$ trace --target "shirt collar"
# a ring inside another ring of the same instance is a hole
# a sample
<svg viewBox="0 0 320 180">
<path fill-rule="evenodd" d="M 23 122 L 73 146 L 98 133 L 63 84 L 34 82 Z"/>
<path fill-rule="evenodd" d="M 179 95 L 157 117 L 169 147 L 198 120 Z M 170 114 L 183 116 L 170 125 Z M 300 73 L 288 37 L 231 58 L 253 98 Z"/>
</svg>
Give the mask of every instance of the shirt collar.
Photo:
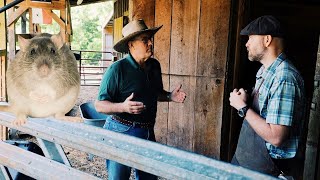
<svg viewBox="0 0 320 180">
<path fill-rule="evenodd" d="M 259 70 L 256 75 L 257 80 L 258 79 L 262 77 L 265 77 L 265 79 L 268 74 L 274 74 L 276 70 L 276 69 L 286 58 L 286 57 L 285 53 L 281 53 L 271 65 L 264 71 L 264 66 L 262 66 Z"/>
<path fill-rule="evenodd" d="M 126 56 L 126 58 L 129 62 L 135 69 L 139 69 L 140 66 L 139 65 L 134 59 L 130 53 Z"/>
</svg>

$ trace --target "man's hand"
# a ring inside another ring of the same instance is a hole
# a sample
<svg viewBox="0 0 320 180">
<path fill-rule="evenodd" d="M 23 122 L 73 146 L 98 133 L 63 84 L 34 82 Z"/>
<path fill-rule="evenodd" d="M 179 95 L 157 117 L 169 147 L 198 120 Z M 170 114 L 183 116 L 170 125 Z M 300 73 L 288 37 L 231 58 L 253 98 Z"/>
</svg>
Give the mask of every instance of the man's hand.
<svg viewBox="0 0 320 180">
<path fill-rule="evenodd" d="M 230 93 L 229 102 L 230 100 L 230 105 L 236 109 L 239 110 L 241 108 L 246 106 L 247 104 L 246 102 L 248 98 L 248 94 L 246 92 L 242 87 L 240 90 L 236 89 L 232 90 L 234 91 Z"/>
<path fill-rule="evenodd" d="M 186 97 L 186 93 L 181 90 L 182 85 L 181 84 L 178 86 L 172 91 L 170 96 L 171 100 L 172 101 L 180 103 L 183 103 Z"/>
<path fill-rule="evenodd" d="M 133 93 L 128 97 L 127 97 L 125 101 L 122 103 L 123 109 L 123 111 L 128 113 L 131 114 L 139 114 L 146 108 L 144 104 L 141 102 L 136 101 L 132 101 L 133 97 L 134 97 L 134 93 Z"/>
</svg>

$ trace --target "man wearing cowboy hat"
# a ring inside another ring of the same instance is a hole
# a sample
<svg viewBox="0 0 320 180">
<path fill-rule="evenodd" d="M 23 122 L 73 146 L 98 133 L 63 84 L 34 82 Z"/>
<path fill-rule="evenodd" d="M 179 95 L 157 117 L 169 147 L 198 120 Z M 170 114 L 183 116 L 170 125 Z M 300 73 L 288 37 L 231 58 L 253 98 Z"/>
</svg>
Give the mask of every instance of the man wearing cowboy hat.
<svg viewBox="0 0 320 180">
<path fill-rule="evenodd" d="M 106 120 L 104 127 L 106 129 L 153 141 L 155 141 L 154 129 L 157 107 L 157 101 L 171 101 L 181 103 L 185 102 L 186 94 L 181 89 L 181 84 L 171 92 L 166 92 L 163 88 L 160 63 L 155 59 L 150 57 L 153 55 L 153 47 L 152 37 L 162 26 L 152 28 L 148 29 L 143 20 L 134 20 L 126 25 L 122 30 L 123 38 L 113 46 L 115 50 L 122 53 L 129 53 L 126 57 L 116 62 L 109 67 L 102 79 L 99 92 L 98 97 L 95 103 L 96 111 L 111 115 Z M 131 168 L 111 160 L 107 160 L 108 175 L 109 179 L 129 179 Z M 157 179 L 156 176 L 136 169 L 136 179 Z"/>
</svg>

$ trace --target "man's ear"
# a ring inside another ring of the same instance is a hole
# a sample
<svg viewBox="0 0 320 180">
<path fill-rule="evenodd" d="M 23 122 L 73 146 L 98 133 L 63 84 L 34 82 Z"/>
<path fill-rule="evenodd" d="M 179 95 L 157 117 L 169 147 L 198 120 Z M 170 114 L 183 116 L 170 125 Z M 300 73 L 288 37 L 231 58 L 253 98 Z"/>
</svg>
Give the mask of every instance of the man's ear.
<svg viewBox="0 0 320 180">
<path fill-rule="evenodd" d="M 134 46 L 133 45 L 132 41 L 130 41 L 126 44 L 128 45 L 128 49 L 129 49 Z"/>
<path fill-rule="evenodd" d="M 273 39 L 271 35 L 267 35 L 264 37 L 264 41 L 265 47 L 271 46 L 270 45 Z"/>
</svg>

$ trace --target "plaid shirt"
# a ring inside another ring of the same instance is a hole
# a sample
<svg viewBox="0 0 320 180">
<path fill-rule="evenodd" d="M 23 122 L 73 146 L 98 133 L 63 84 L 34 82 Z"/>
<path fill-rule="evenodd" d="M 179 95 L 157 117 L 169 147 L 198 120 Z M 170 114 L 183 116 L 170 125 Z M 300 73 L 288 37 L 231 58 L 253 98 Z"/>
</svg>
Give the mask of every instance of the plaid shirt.
<svg viewBox="0 0 320 180">
<path fill-rule="evenodd" d="M 266 123 L 290 126 L 290 137 L 280 147 L 276 147 L 266 141 L 266 146 L 271 157 L 277 159 L 283 159 L 292 158 L 296 155 L 300 135 L 303 125 L 305 106 L 304 81 L 297 70 L 286 57 L 284 53 L 281 53 L 269 68 L 265 69 L 265 71 L 263 66 L 257 71 L 255 89 L 256 89 L 261 85 L 259 92 L 259 100 L 260 114 L 266 121 Z"/>
</svg>

